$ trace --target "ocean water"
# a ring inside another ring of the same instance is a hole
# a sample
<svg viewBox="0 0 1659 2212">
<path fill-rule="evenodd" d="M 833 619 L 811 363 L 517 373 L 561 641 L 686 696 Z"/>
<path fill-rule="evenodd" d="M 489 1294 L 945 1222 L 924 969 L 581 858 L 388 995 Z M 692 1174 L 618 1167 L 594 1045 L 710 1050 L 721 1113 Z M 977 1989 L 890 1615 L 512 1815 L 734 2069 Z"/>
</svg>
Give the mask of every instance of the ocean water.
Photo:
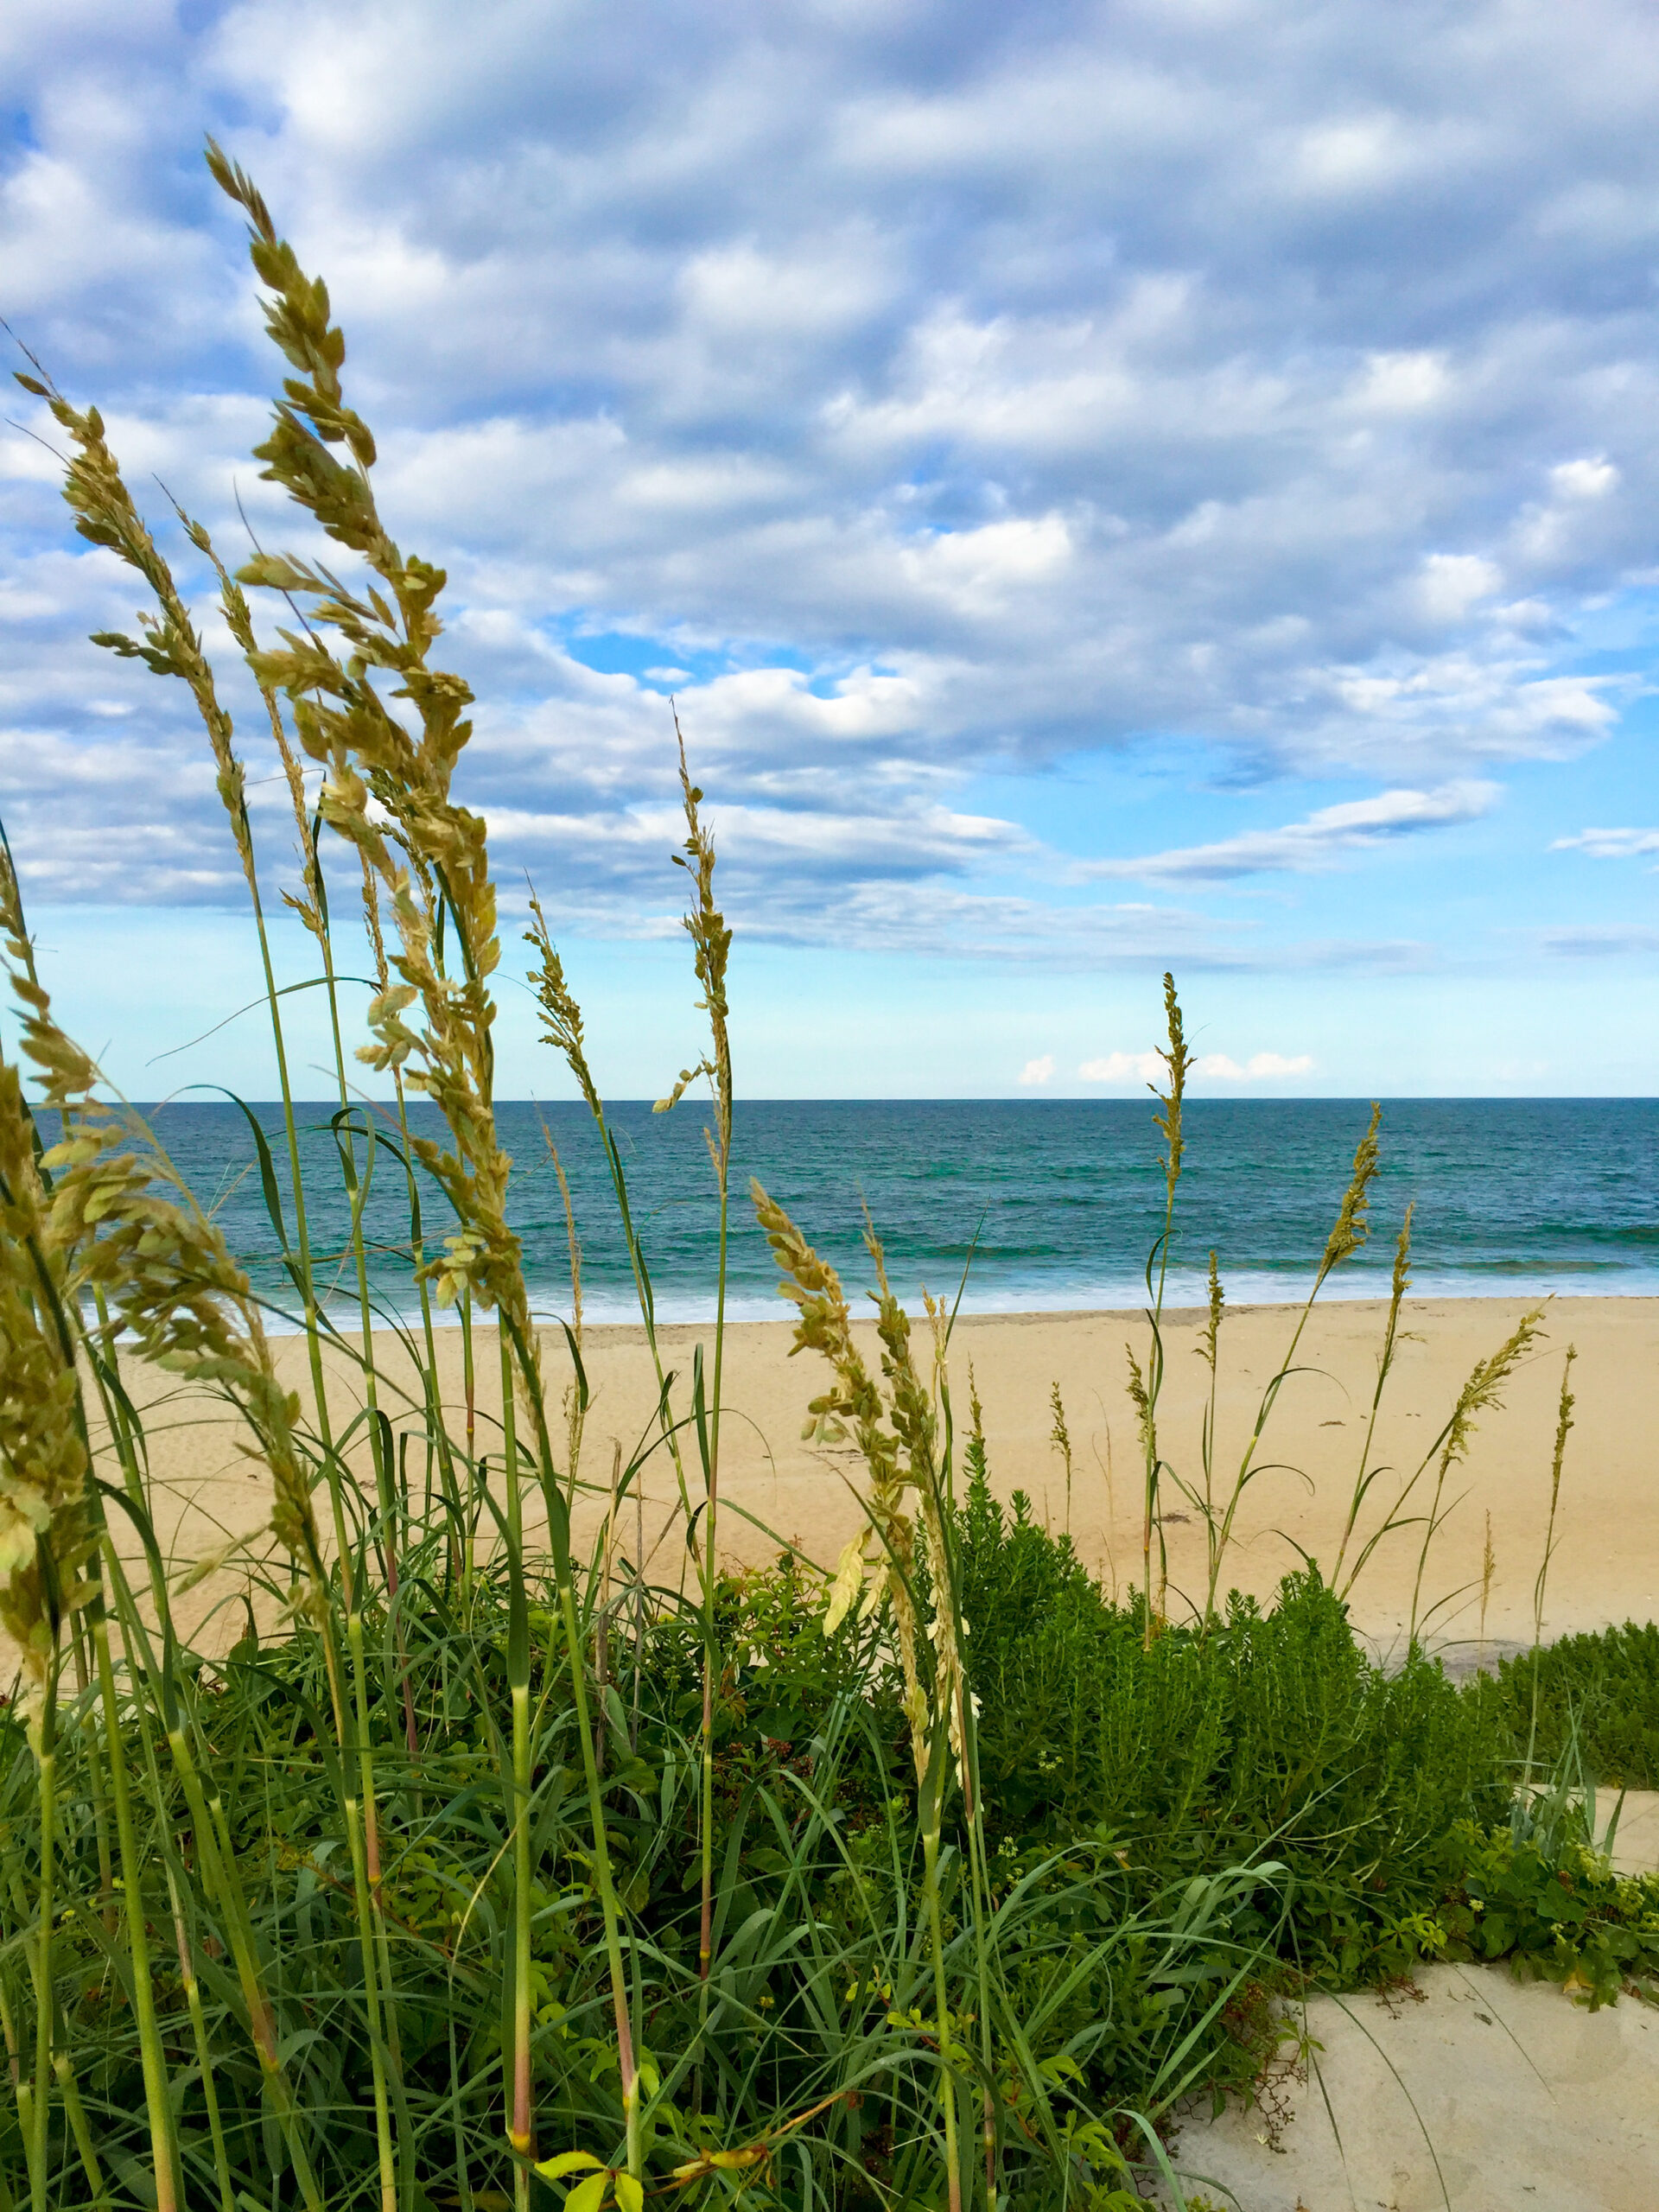
<svg viewBox="0 0 1659 2212">
<path fill-rule="evenodd" d="M 1162 1224 L 1161 1147 L 1149 1102 L 741 1102 L 735 1110 L 729 1310 L 737 1319 L 782 1316 L 771 1256 L 746 1197 L 750 1176 L 759 1177 L 839 1270 L 855 1300 L 872 1279 L 860 1243 L 863 1207 L 869 1208 L 900 1295 L 962 1293 L 963 1310 L 1051 1310 L 1135 1306 L 1143 1300 L 1146 1256 Z M 1395 1240 L 1407 1203 L 1415 1202 L 1414 1285 L 1421 1295 L 1659 1293 L 1659 1100 L 1417 1100 L 1385 1103 L 1369 1244 L 1328 1283 L 1325 1296 L 1386 1296 Z M 1211 1246 L 1230 1302 L 1284 1301 L 1304 1294 L 1347 1181 L 1370 1108 L 1361 1100 L 1190 1103 L 1167 1295 L 1173 1304 L 1199 1302 Z M 512 1209 L 538 1311 L 569 1315 L 570 1283 L 564 1215 L 543 1136 L 543 1122 L 566 1166 L 582 1242 L 586 1313 L 594 1321 L 638 1318 L 601 1150 L 584 1107 L 507 1103 L 498 1109 L 504 1142 L 515 1158 Z M 690 1098 L 669 1116 L 633 1103 L 611 1108 L 662 1319 L 702 1319 L 712 1309 L 717 1220 L 701 1107 Z M 245 1120 L 230 1103 L 172 1103 L 154 1112 L 156 1131 L 264 1290 L 290 1301 Z M 365 1211 L 378 1300 L 386 1310 L 409 1311 L 408 1203 L 398 1160 L 379 1152 Z M 327 1108 L 299 1109 L 313 1245 L 338 1252 L 348 1224 Z M 290 1205 L 280 1109 L 253 1109 L 270 1136 L 285 1209 Z M 429 1185 L 423 1197 L 429 1250 L 451 1225 L 442 1195 Z M 417 1124 L 437 1134 L 435 1115 L 420 1108 Z"/>
</svg>

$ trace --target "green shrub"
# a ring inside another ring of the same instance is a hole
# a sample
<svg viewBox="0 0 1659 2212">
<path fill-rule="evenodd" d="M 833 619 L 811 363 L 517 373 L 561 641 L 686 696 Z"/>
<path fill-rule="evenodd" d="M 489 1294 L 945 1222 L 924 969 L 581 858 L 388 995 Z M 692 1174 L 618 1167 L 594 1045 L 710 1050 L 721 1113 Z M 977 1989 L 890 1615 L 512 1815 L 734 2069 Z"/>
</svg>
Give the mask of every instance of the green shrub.
<svg viewBox="0 0 1659 2212">
<path fill-rule="evenodd" d="M 1502 1828 L 1485 1833 L 1461 1825 L 1454 1837 L 1465 1858 L 1459 1882 L 1436 1927 L 1427 1930 L 1426 1950 L 1451 1959 L 1509 1960 L 1522 1977 L 1542 1977 L 1560 1983 L 1594 2010 L 1630 1986 L 1659 1996 L 1659 1875 L 1622 1878 L 1579 1836 L 1548 1845 L 1534 1836 Z"/>
<path fill-rule="evenodd" d="M 1288 1914 L 1265 1916 L 1249 1929 L 1310 1974 L 1343 1982 L 1405 1967 L 1401 1925 L 1439 1901 L 1456 1866 L 1450 1840 L 1459 1822 L 1497 1821 L 1506 1808 L 1506 1744 L 1490 1688 L 1459 1691 L 1436 1662 L 1416 1653 L 1394 1675 L 1374 1666 L 1350 1630 L 1346 1610 L 1311 1569 L 1287 1577 L 1272 1609 L 1236 1594 L 1213 1628 L 1166 1627 L 1147 1644 L 1141 1604 L 1115 1606 L 1076 1560 L 1068 1541 L 1037 1527 L 1020 1498 L 1006 1523 L 982 1483 L 970 1494 L 963 1516 L 963 1593 L 981 1700 L 980 1758 L 992 1833 L 1026 1849 L 1084 1834 L 1109 1839 L 1152 1886 L 1271 1857 L 1287 1866 Z"/>
<path fill-rule="evenodd" d="M 1535 1686 L 1536 1734 L 1533 1756 L 1548 1770 L 1572 1747 L 1598 1780 L 1618 1788 L 1659 1789 L 1659 1625 L 1629 1623 L 1593 1634 L 1578 1634 L 1501 1662 L 1499 1675 L 1508 1724 L 1518 1757 L 1524 1757 L 1532 1737 Z"/>
</svg>

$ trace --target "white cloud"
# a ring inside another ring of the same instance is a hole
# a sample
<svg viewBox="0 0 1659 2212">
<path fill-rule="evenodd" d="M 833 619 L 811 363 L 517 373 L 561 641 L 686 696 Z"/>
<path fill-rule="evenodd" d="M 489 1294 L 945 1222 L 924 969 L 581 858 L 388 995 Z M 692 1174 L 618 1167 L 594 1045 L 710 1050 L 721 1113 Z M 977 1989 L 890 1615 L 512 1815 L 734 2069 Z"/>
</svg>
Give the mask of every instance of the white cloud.
<svg viewBox="0 0 1659 2212">
<path fill-rule="evenodd" d="M 1077 1076 L 1084 1081 L 1106 1084 L 1155 1084 L 1167 1075 L 1166 1065 L 1155 1050 L 1135 1052 L 1117 1050 L 1084 1062 L 1078 1066 Z"/>
<path fill-rule="evenodd" d="M 1391 181 L 1414 161 L 1412 150 L 1397 117 L 1383 111 L 1337 122 L 1319 124 L 1304 134 L 1299 151 L 1300 179 L 1317 194 L 1357 192 Z"/>
<path fill-rule="evenodd" d="M 1353 388 L 1352 403 L 1357 409 L 1388 414 L 1410 413 L 1433 406 L 1447 397 L 1452 387 L 1444 355 L 1436 352 L 1414 350 L 1389 353 L 1373 353 L 1366 358 L 1363 374 Z"/>
<path fill-rule="evenodd" d="M 1450 555 L 1436 553 L 1426 557 L 1418 591 L 1424 610 L 1432 621 L 1450 626 L 1463 623 L 1477 602 L 1492 596 L 1503 587 L 1503 573 L 1491 560 L 1478 555 Z"/>
<path fill-rule="evenodd" d="M 1044 1084 L 1051 1081 L 1054 1074 L 1056 1063 L 1052 1053 L 1033 1058 L 1026 1064 L 1018 1078 L 1020 1084 L 1024 1086 L 1035 1086 Z"/>
<path fill-rule="evenodd" d="M 1294 776 L 1382 791 L 1273 829 L 1154 853 L 1091 871 L 1195 882 L 1319 868 L 1479 811 L 1496 763 L 1569 757 L 1609 734 L 1636 678 L 1581 672 L 1573 618 L 1645 574 L 1659 466 L 1659 305 L 1647 282 L 1659 237 L 1658 64 L 1641 0 L 1516 11 L 1497 0 L 1338 11 L 1316 39 L 1263 38 L 1259 8 L 1097 10 L 1056 0 L 1010 41 L 1001 17 L 913 0 L 901 11 L 782 0 L 759 16 L 637 0 L 626 42 L 601 11 L 382 0 L 253 0 L 182 12 L 149 0 L 67 0 L 1 30 L 15 137 L 0 140 L 0 230 L 10 316 L 76 395 L 98 398 L 136 484 L 157 473 L 237 548 L 236 483 L 263 535 L 294 535 L 245 459 L 278 366 L 261 337 L 236 219 L 193 162 L 204 125 L 250 163 L 346 322 L 349 385 L 380 435 L 382 507 L 403 540 L 449 568 L 448 646 L 484 701 L 461 783 L 519 859 L 558 879 L 565 913 L 607 928 L 640 895 L 674 790 L 658 684 L 675 684 L 704 780 L 728 812 L 732 881 L 766 927 L 943 949 L 1111 946 L 1113 957 L 1247 957 L 1211 922 L 1060 906 L 1037 842 L 963 786 L 988 772 L 1173 737 L 1221 754 L 1224 787 Z M 32 883 L 54 897 L 226 896 L 236 872 L 180 702 L 78 642 L 88 627 L 130 626 L 133 590 L 105 555 L 75 555 L 40 449 L 8 437 L 0 529 L 0 741 L 9 824 Z"/>
<path fill-rule="evenodd" d="M 1289 1079 L 1310 1072 L 1315 1063 L 1310 1055 L 1290 1057 L 1260 1050 L 1242 1064 L 1225 1053 L 1210 1053 L 1195 1056 L 1190 1071 L 1194 1078 L 1232 1084 Z M 1077 1071 L 1083 1081 L 1113 1085 L 1131 1084 L 1160 1085 L 1167 1079 L 1167 1069 L 1160 1054 L 1154 1051 L 1135 1052 L 1119 1050 L 1084 1063 Z"/>
<path fill-rule="evenodd" d="M 1233 1083 L 1286 1079 L 1310 1072 L 1315 1063 L 1309 1055 L 1288 1057 L 1266 1051 L 1256 1052 L 1243 1065 L 1224 1053 L 1202 1054 L 1194 1060 L 1193 1072 L 1197 1077 Z"/>
<path fill-rule="evenodd" d="M 1487 782 L 1460 781 L 1427 791 L 1401 789 L 1317 810 L 1304 821 L 1271 830 L 1243 833 L 1215 842 L 1126 859 L 1102 860 L 1083 863 L 1078 872 L 1089 877 L 1171 880 L 1185 879 L 1221 880 L 1276 870 L 1305 873 L 1329 868 L 1343 857 L 1415 833 L 1472 820 L 1489 811 L 1499 795 L 1498 787 Z"/>
<path fill-rule="evenodd" d="M 1621 828 L 1591 828 L 1553 841 L 1550 850 L 1580 850 L 1592 857 L 1604 859 L 1632 857 L 1659 852 L 1659 829 Z"/>
<path fill-rule="evenodd" d="M 1622 479 L 1618 468 L 1603 457 L 1576 459 L 1555 466 L 1550 472 L 1550 482 L 1558 497 L 1578 500 L 1592 500 L 1605 497 L 1618 487 Z"/>
</svg>

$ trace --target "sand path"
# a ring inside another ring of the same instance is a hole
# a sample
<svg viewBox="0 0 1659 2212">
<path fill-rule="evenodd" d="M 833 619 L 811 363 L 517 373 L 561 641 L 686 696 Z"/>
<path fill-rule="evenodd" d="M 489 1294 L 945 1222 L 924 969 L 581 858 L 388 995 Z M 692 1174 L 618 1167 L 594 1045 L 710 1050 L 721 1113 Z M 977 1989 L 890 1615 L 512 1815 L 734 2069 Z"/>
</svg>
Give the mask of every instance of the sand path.
<svg viewBox="0 0 1659 2212">
<path fill-rule="evenodd" d="M 1188 2192 L 1243 2212 L 1429 2212 L 1449 2203 L 1453 2212 L 1646 2212 L 1659 2201 L 1659 2011 L 1629 1996 L 1592 2015 L 1551 1983 L 1518 1983 L 1506 1966 L 1431 1967 L 1419 1972 L 1414 1993 L 1313 1998 L 1299 2020 L 1314 2044 L 1301 2078 L 1283 2082 L 1271 2127 L 1263 2110 L 1233 2107 L 1217 2120 L 1190 2118 L 1177 2139 L 1175 2161 Z M 1659 1792 L 1630 1792 L 1620 1807 L 1606 1796 L 1598 1801 L 1599 1838 L 1617 1810 L 1610 1857 L 1622 1873 L 1659 1870 Z"/>
<path fill-rule="evenodd" d="M 1243 2212 L 1649 2212 L 1659 2200 L 1659 2011 L 1629 1998 L 1592 2015 L 1550 1984 L 1518 1984 L 1502 1966 L 1442 1967 L 1423 1970 L 1415 1996 L 1316 1998 L 1307 2006 L 1306 2027 L 1316 2044 L 1308 2080 L 1287 2091 L 1294 2119 L 1270 2132 L 1261 2110 L 1230 2109 L 1218 2122 L 1192 2122 L 1180 2133 L 1174 2157 L 1188 2193 Z"/>
</svg>

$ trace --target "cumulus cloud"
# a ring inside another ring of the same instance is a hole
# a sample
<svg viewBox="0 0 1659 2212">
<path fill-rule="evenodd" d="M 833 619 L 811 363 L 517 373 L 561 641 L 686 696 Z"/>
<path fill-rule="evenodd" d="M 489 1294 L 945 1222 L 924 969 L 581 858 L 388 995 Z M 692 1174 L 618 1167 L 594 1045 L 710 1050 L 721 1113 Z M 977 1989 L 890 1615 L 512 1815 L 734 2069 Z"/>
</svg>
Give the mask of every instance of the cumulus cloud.
<svg viewBox="0 0 1659 2212">
<path fill-rule="evenodd" d="M 1275 1080 L 1294 1077 L 1309 1072 L 1315 1064 L 1309 1054 L 1288 1057 L 1263 1050 L 1254 1053 L 1243 1065 L 1224 1053 L 1201 1054 L 1195 1059 L 1193 1071 L 1197 1077 L 1233 1083 Z"/>
<path fill-rule="evenodd" d="M 1272 830 L 1246 833 L 1211 843 L 1124 859 L 1108 859 L 1082 864 L 1078 873 L 1091 877 L 1170 880 L 1184 879 L 1221 880 L 1277 870 L 1304 873 L 1329 868 L 1344 857 L 1388 841 L 1477 818 L 1489 810 L 1500 795 L 1497 785 L 1466 779 L 1426 791 L 1403 789 L 1385 791 L 1368 799 L 1339 803 L 1316 810 L 1305 820 Z"/>
<path fill-rule="evenodd" d="M 1558 464 L 1550 470 L 1550 482 L 1558 497 L 1567 499 L 1582 500 L 1600 499 L 1618 487 L 1621 479 L 1619 469 L 1604 456 L 1576 459 Z"/>
<path fill-rule="evenodd" d="M 1659 59 L 1639 0 L 1585 0 L 1572 13 L 1415 1 L 1301 22 L 1256 0 L 1217 11 L 1046 4 L 1021 21 L 926 0 L 886 10 L 783 0 L 711 12 L 637 0 L 626 41 L 603 12 L 511 5 L 469 14 L 422 0 L 256 0 L 181 13 L 153 0 L 73 0 L 72 11 L 20 10 L 3 32 L 13 134 L 0 160 L 6 312 L 73 392 L 99 398 L 136 484 L 156 473 L 235 550 L 239 493 L 263 537 L 296 536 L 246 461 L 273 378 L 232 218 L 194 162 L 206 127 L 251 166 L 347 325 L 349 385 L 380 434 L 382 505 L 401 537 L 450 569 L 450 653 L 484 702 L 463 779 L 511 863 L 531 868 L 569 927 L 656 927 L 674 780 L 664 691 L 672 685 L 727 837 L 735 903 L 775 935 L 1009 957 L 1268 957 L 1206 917 L 1065 905 L 1041 841 L 963 789 L 972 779 L 1173 738 L 1205 746 L 1238 785 L 1306 778 L 1369 792 L 1268 830 L 1092 866 L 1093 875 L 1204 884 L 1271 872 L 1306 874 L 1485 810 L 1503 763 L 1569 758 L 1609 734 L 1634 681 L 1574 661 L 1573 620 L 1645 574 L 1659 474 L 1659 310 L 1647 276 L 1659 238 Z M 237 890 L 199 740 L 165 689 L 76 642 L 88 628 L 130 626 L 135 592 L 105 555 L 71 550 L 45 457 L 16 435 L 0 442 L 0 690 L 8 825 L 39 895 L 221 899 Z M 1376 944 L 1278 947 L 1281 960 L 1387 961 Z M 285 853 L 278 790 L 264 823 Z"/>
<path fill-rule="evenodd" d="M 1082 1063 L 1077 1069 L 1078 1078 L 1086 1082 L 1118 1085 L 1133 1083 L 1155 1084 L 1167 1071 L 1158 1052 L 1153 1050 L 1136 1052 L 1116 1050 Z"/>
<path fill-rule="evenodd" d="M 1020 1073 L 1018 1080 L 1022 1086 L 1039 1086 L 1050 1082 L 1053 1077 L 1056 1065 L 1054 1054 L 1046 1054 L 1028 1060 Z"/>
</svg>

